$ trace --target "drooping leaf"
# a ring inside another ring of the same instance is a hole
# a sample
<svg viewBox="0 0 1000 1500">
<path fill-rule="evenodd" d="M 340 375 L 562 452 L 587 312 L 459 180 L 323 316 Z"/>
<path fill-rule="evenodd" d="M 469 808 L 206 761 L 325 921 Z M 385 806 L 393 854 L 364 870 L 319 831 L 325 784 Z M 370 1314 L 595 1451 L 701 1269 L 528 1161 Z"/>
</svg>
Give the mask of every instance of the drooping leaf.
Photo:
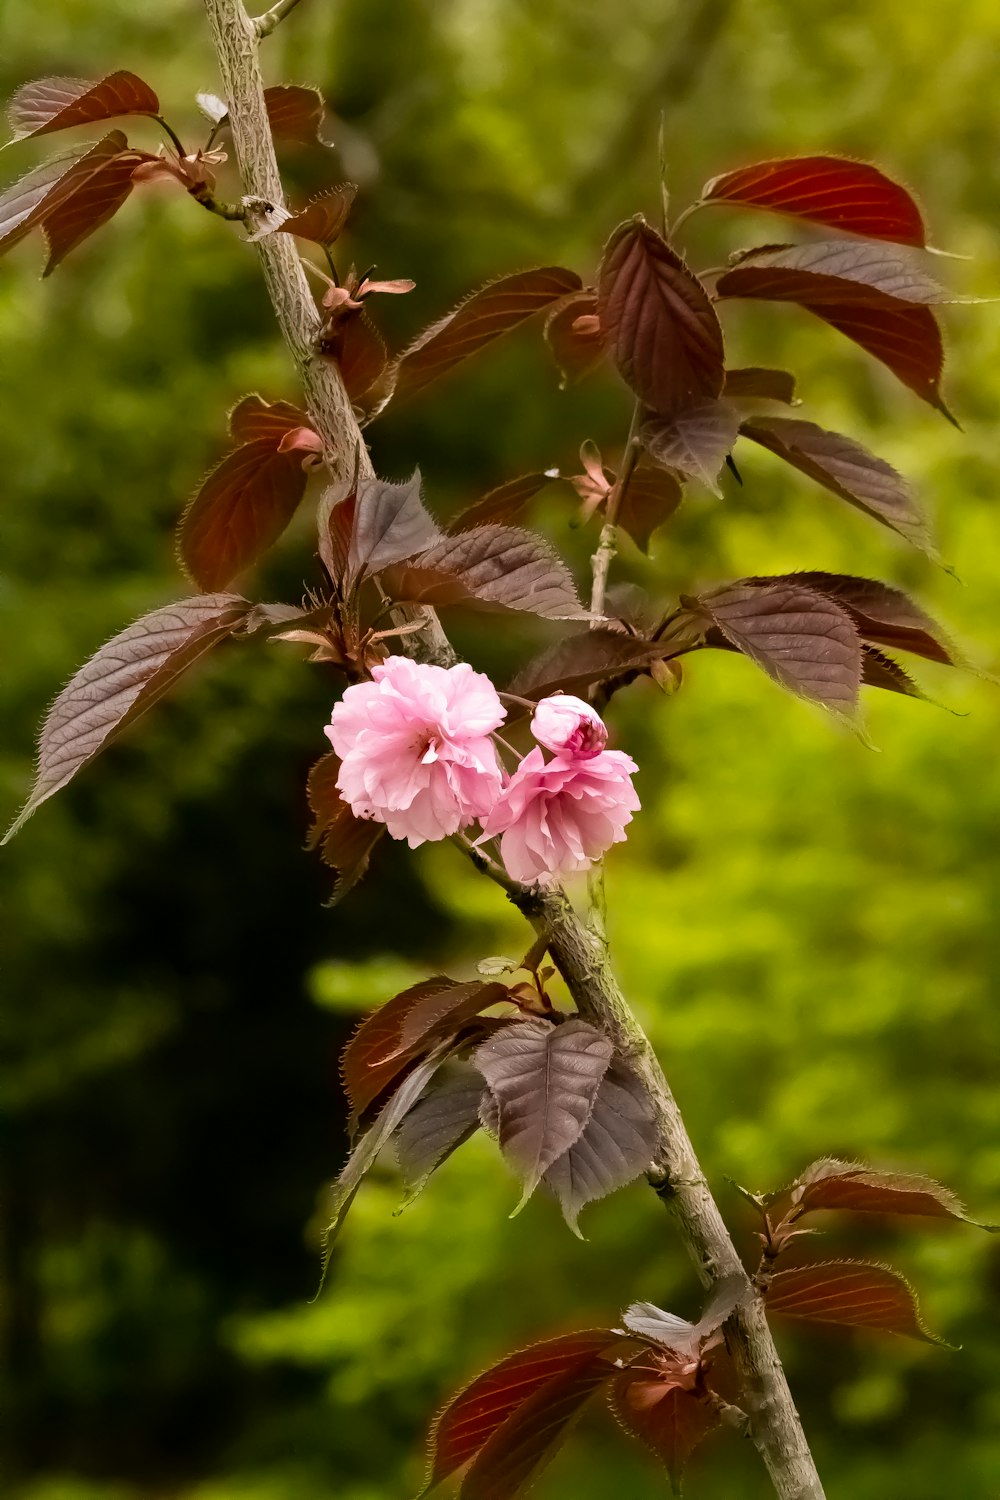
<svg viewBox="0 0 1000 1500">
<path fill-rule="evenodd" d="M 756 264 L 752 256 L 726 272 L 717 285 L 718 296 L 795 302 L 845 335 L 887 366 L 900 381 L 951 419 L 940 393 L 944 354 L 940 330 L 930 306 L 901 301 L 876 286 L 799 270 Z M 920 278 L 914 274 L 885 280 L 902 290 L 909 279 L 911 290 L 918 291 Z M 936 285 L 926 277 L 924 291 Z"/>
<path fill-rule="evenodd" d="M 514 1500 L 534 1478 L 564 1440 L 569 1427 L 584 1405 L 614 1374 L 614 1366 L 598 1354 L 590 1360 L 556 1377 L 522 1403 L 480 1449 L 461 1485 L 460 1500 Z"/>
<path fill-rule="evenodd" d="M 356 184 L 348 182 L 327 190 L 315 197 L 304 207 L 278 226 L 275 232 L 286 233 L 324 246 L 333 244 L 339 236 L 348 218 L 358 189 Z"/>
<path fill-rule="evenodd" d="M 932 1343 L 941 1343 L 923 1327 L 912 1289 L 898 1273 L 882 1266 L 863 1262 L 840 1261 L 815 1264 L 776 1272 L 769 1283 L 766 1299 L 766 1312 L 810 1321 L 869 1328 L 904 1335 Z"/>
<path fill-rule="evenodd" d="M 560 267 L 544 267 L 499 278 L 476 291 L 444 318 L 424 331 L 399 357 L 396 363 L 396 396 L 412 395 L 488 344 L 568 294 L 580 290 L 582 283 L 575 273 Z"/>
<path fill-rule="evenodd" d="M 931 305 L 960 300 L 929 275 L 913 256 L 879 244 L 840 239 L 777 247 L 767 247 L 749 252 L 722 276 L 717 285 L 718 296 L 738 296 L 807 303 L 818 309 L 827 302 L 837 307 L 880 305 L 885 298 L 910 304 Z"/>
<path fill-rule="evenodd" d="M 652 534 L 674 514 L 683 499 L 684 491 L 679 480 L 660 465 L 639 462 L 633 471 L 625 491 L 619 513 L 618 524 L 644 552 L 648 552 Z"/>
<path fill-rule="evenodd" d="M 789 581 L 820 591 L 836 601 L 853 619 L 862 638 L 866 643 L 899 649 L 945 665 L 958 665 L 958 656 L 940 625 L 902 591 L 878 580 L 814 571 L 804 571 L 788 576 Z"/>
<path fill-rule="evenodd" d="M 322 94 L 314 87 L 278 85 L 265 89 L 264 97 L 269 123 L 274 134 L 309 144 L 325 144 L 319 133 L 323 123 L 326 105 Z"/>
<path fill-rule="evenodd" d="M 631 670 L 642 671 L 652 661 L 666 654 L 669 648 L 622 631 L 599 627 L 567 636 L 544 650 L 519 671 L 509 685 L 509 691 L 518 696 L 537 700 L 560 691 L 578 695 L 597 683 L 611 679 Z"/>
<path fill-rule="evenodd" d="M 698 606 L 727 644 L 749 657 L 780 685 L 797 694 L 832 709 L 853 715 L 857 707 L 862 671 L 861 642 L 855 625 L 849 614 L 827 595 L 781 578 L 776 581 L 742 580 L 698 599 Z"/>
<path fill-rule="evenodd" d="M 210 473 L 185 510 L 178 532 L 178 553 L 187 572 L 204 590 L 223 588 L 273 545 L 290 521 L 304 494 L 307 478 L 297 453 L 277 451 L 268 437 L 241 446 L 229 455 Z"/>
<path fill-rule="evenodd" d="M 568 1334 L 539 1343 L 505 1358 L 468 1385 L 442 1409 L 432 1428 L 429 1443 L 429 1465 L 425 1491 L 436 1486 L 475 1456 L 521 1406 L 557 1381 L 576 1372 L 589 1369 L 621 1340 L 613 1331 L 600 1329 Z M 610 1362 L 606 1372 L 612 1373 Z"/>
<path fill-rule="evenodd" d="M 580 1208 L 627 1185 L 650 1167 L 657 1147 L 657 1117 L 647 1090 L 636 1074 L 620 1059 L 613 1059 L 598 1089 L 590 1118 L 576 1143 L 549 1167 L 542 1180 L 560 1201 L 567 1223 L 576 1232 Z"/>
<path fill-rule="evenodd" d="M 863 655 L 863 667 L 862 684 L 920 699 L 926 696 L 915 681 L 896 660 L 866 643 L 862 645 Z"/>
<path fill-rule="evenodd" d="M 922 247 L 926 245 L 925 230 L 919 208 L 909 192 L 871 164 L 823 155 L 761 162 L 715 177 L 702 188 L 702 201 L 759 208 L 812 221 L 856 235 Z"/>
<path fill-rule="evenodd" d="M 144 81 L 129 71 L 117 71 L 98 81 L 53 77 L 27 83 L 17 90 L 8 106 L 8 117 L 16 140 L 127 115 L 158 115 L 160 107 L 156 94 Z"/>
<path fill-rule="evenodd" d="M 633 1303 L 622 1316 L 627 1331 L 675 1355 L 682 1361 L 688 1361 L 701 1355 L 708 1347 L 717 1341 L 716 1335 L 749 1291 L 747 1279 L 731 1274 L 718 1282 L 698 1322 L 691 1323 L 648 1302 Z"/>
<path fill-rule="evenodd" d="M 379 1154 L 421 1095 L 446 1057 L 450 1043 L 442 1042 L 424 1057 L 417 1061 L 373 1122 L 359 1138 L 331 1191 L 328 1209 L 329 1219 L 323 1238 L 324 1275 L 334 1243 L 348 1211 L 365 1176 Z"/>
<path fill-rule="evenodd" d="M 675 1491 L 679 1491 L 683 1469 L 698 1446 L 719 1424 L 719 1418 L 707 1401 L 678 1385 L 668 1383 L 641 1369 L 626 1369 L 616 1375 L 609 1392 L 611 1409 L 624 1430 L 647 1446 L 666 1468 Z"/>
<path fill-rule="evenodd" d="M 518 1208 L 522 1207 L 546 1171 L 579 1140 L 590 1119 L 599 1086 L 608 1069 L 613 1051 L 611 1040 L 588 1024 L 575 1018 L 558 1025 L 531 1021 L 513 1026 L 479 1046 L 471 1060 L 486 1079 L 499 1110 L 499 1138 L 501 1149 L 521 1176 L 525 1187 Z"/>
<path fill-rule="evenodd" d="M 359 402 L 380 379 L 388 364 L 388 350 L 383 338 L 366 313 L 362 313 L 338 319 L 330 333 L 322 338 L 320 347 L 323 354 L 337 361 L 346 391 L 353 404 Z"/>
<path fill-rule="evenodd" d="M 875 1169 L 864 1164 L 823 1159 L 812 1164 L 786 1192 L 798 1216 L 817 1210 L 834 1210 L 909 1215 L 967 1221 L 965 1209 L 955 1194 L 934 1180 L 922 1174 Z"/>
<path fill-rule="evenodd" d="M 598 299 L 602 336 L 622 377 L 644 404 L 666 417 L 703 399 L 719 397 L 724 383 L 724 348 L 718 317 L 703 286 L 660 235 L 640 218 L 618 226 L 605 249 L 599 276 Z"/>
<path fill-rule="evenodd" d="M 113 157 L 99 170 L 89 174 L 72 193 L 61 195 L 58 203 L 47 208 L 41 225 L 50 253 L 42 276 L 48 276 L 70 251 L 85 240 L 116 213 L 129 196 L 134 185 L 133 175 L 142 158 L 137 153 L 126 151 Z"/>
<path fill-rule="evenodd" d="M 499 982 L 472 981 L 462 983 L 440 975 L 418 983 L 389 1000 L 363 1021 L 345 1048 L 342 1058 L 343 1081 L 355 1115 L 360 1116 L 417 1054 L 442 1037 L 454 1035 L 469 1018 L 505 999 L 509 991 Z"/>
<path fill-rule="evenodd" d="M 784 370 L 759 367 L 746 367 L 726 370 L 723 394 L 726 398 L 737 400 L 768 400 L 790 405 L 795 401 L 796 380 L 794 375 Z"/>
<path fill-rule="evenodd" d="M 233 441 L 243 444 L 269 440 L 276 449 L 286 434 L 308 423 L 309 419 L 306 413 L 291 403 L 280 401 L 268 403 L 255 392 L 242 398 L 229 414 L 229 426 Z"/>
<path fill-rule="evenodd" d="M 419 469 L 408 482 L 397 484 L 375 478 L 358 480 L 356 507 L 348 557 L 348 583 L 351 587 L 363 579 L 434 545 L 443 535 L 423 505 Z"/>
<path fill-rule="evenodd" d="M 443 1066 L 437 1076 L 405 1118 L 396 1135 L 397 1158 L 411 1199 L 418 1193 L 434 1171 L 479 1128 L 479 1110 L 484 1090 L 483 1077 L 467 1062 L 451 1058 Z"/>
<path fill-rule="evenodd" d="M 106 191 L 99 185 L 109 172 L 113 182 L 119 187 L 119 165 L 124 160 L 130 163 L 129 174 L 140 159 L 140 154 L 128 152 L 126 137 L 119 131 L 112 131 L 91 148 L 63 153 L 23 177 L 0 197 L 0 252 L 10 248 L 36 227 L 43 226 L 57 210 L 65 210 L 61 228 L 56 233 L 60 241 L 68 236 L 74 224 L 84 232 L 75 234 L 74 244 L 92 228 L 96 228 L 110 214 L 101 214 L 107 202 Z M 88 198 L 88 190 L 95 181 L 98 185 L 95 200 Z M 51 258 L 46 274 L 56 263 Z M 119 206 L 123 198 L 119 198 L 110 211 Z M 77 209 L 72 208 L 74 199 L 78 200 Z"/>
<path fill-rule="evenodd" d="M 84 148 L 65 152 L 43 163 L 17 180 L 0 195 L 0 252 L 10 248 L 24 238 L 42 218 L 45 201 L 72 164 L 88 153 Z"/>
<path fill-rule="evenodd" d="M 340 768 L 339 758 L 332 752 L 327 752 L 311 769 L 307 783 L 307 796 L 314 819 L 307 842 L 308 849 L 319 847 L 323 861 L 338 873 L 329 904 L 336 905 L 366 873 L 372 849 L 386 831 L 383 824 L 373 819 L 359 819 L 341 798 L 336 786 Z"/>
<path fill-rule="evenodd" d="M 103 646 L 73 677 L 50 708 L 40 734 L 36 776 L 26 804 L 5 836 L 4 843 L 17 832 L 29 816 L 130 724 L 155 703 L 188 667 L 237 628 L 252 606 L 245 600 L 232 594 L 209 594 L 179 601 L 143 616 Z"/>
<path fill-rule="evenodd" d="M 478 501 L 459 512 L 450 523 L 448 529 L 452 533 L 463 532 L 490 523 L 509 523 L 517 519 L 536 494 L 560 477 L 557 471 L 531 473 L 518 477 L 494 488 Z"/>
<path fill-rule="evenodd" d="M 889 527 L 924 551 L 931 547 L 927 522 L 909 484 L 896 470 L 855 441 L 837 433 L 827 431 L 811 422 L 794 419 L 758 417 L 743 423 L 741 430 L 743 436 L 765 448 L 849 503 Z"/>
<path fill-rule="evenodd" d="M 437 606 L 459 603 L 529 612 L 545 618 L 569 620 L 589 618 L 577 596 L 571 575 L 560 557 L 540 535 L 521 528 L 491 524 L 446 537 L 388 572 L 385 581 L 389 594 L 396 599 Z"/>
<path fill-rule="evenodd" d="M 736 408 L 725 400 L 711 399 L 696 402 L 677 411 L 673 416 L 663 418 L 651 412 L 641 424 L 639 436 L 647 452 L 658 462 L 671 471 L 698 479 L 715 493 L 719 494 L 718 475 L 734 445 L 740 429 L 740 417 Z"/>
<path fill-rule="evenodd" d="M 601 336 L 596 296 L 583 292 L 555 307 L 546 319 L 543 333 L 562 376 L 560 385 L 563 389 L 583 378 L 599 366 L 604 357 L 604 346 Z"/>
</svg>

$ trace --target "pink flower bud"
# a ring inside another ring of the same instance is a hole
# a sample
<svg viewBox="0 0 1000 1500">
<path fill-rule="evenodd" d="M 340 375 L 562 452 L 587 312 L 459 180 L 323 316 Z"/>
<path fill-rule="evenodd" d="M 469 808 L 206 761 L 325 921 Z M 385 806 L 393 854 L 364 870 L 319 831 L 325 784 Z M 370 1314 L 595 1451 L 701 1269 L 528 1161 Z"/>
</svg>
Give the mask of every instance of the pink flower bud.
<svg viewBox="0 0 1000 1500">
<path fill-rule="evenodd" d="M 325 731 L 342 763 L 336 786 L 356 816 L 382 821 L 393 838 L 406 839 L 411 847 L 448 836 L 489 813 L 501 793 L 502 778 L 490 734 L 507 715 L 490 680 L 463 662 L 449 669 L 421 664 L 398 655 L 373 668 L 371 681 L 348 686 Z"/>
<path fill-rule="evenodd" d="M 532 733 L 538 742 L 556 754 L 566 754 L 585 758 L 594 756 L 605 749 L 608 736 L 606 727 L 602 719 L 588 703 L 571 695 L 555 694 L 540 701 L 531 722 Z"/>
</svg>

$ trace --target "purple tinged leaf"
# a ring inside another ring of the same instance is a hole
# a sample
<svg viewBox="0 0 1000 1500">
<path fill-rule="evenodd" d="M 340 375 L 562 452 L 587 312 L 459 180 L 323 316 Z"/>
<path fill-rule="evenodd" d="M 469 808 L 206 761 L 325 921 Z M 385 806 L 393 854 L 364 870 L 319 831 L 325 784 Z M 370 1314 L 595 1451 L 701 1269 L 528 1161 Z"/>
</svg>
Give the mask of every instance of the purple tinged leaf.
<svg viewBox="0 0 1000 1500">
<path fill-rule="evenodd" d="M 865 642 L 899 649 L 945 665 L 960 665 L 960 658 L 941 627 L 904 592 L 877 580 L 812 571 L 788 575 L 788 581 L 821 591 L 834 600 L 851 616 Z"/>
<path fill-rule="evenodd" d="M 247 601 L 232 594 L 209 594 L 179 601 L 145 615 L 107 643 L 73 677 L 49 710 L 39 738 L 37 773 L 29 798 L 2 842 L 6 843 L 43 802 L 53 795 L 114 738 L 157 701 L 187 668 L 241 625 L 251 607 Z"/>
<path fill-rule="evenodd" d="M 647 670 L 651 662 L 666 655 L 670 648 L 667 644 L 648 641 L 623 630 L 597 627 L 570 635 L 548 647 L 521 669 L 509 685 L 509 692 L 518 696 L 537 700 L 559 691 L 579 695 L 594 684 L 612 679 L 626 672 Z"/>
<path fill-rule="evenodd" d="M 577 1219 L 580 1208 L 625 1186 L 649 1168 L 654 1157 L 658 1138 L 655 1112 L 645 1085 L 621 1059 L 614 1059 L 600 1084 L 589 1121 L 577 1142 L 546 1171 L 543 1180 L 559 1200 L 568 1225 L 578 1234 Z"/>
<path fill-rule="evenodd" d="M 365 578 L 432 546 L 442 538 L 442 533 L 423 505 L 420 474 L 418 469 L 408 482 L 397 484 L 375 478 L 358 480 L 356 509 L 348 553 L 347 586 L 351 589 Z"/>
<path fill-rule="evenodd" d="M 33 228 L 44 225 L 48 217 L 85 191 L 94 179 L 99 180 L 127 150 L 127 142 L 123 132 L 114 130 L 95 145 L 62 153 L 22 177 L 0 196 L 0 252 L 10 248 L 26 236 Z M 139 155 L 130 153 L 128 159 L 138 163 Z"/>
<path fill-rule="evenodd" d="M 913 304 L 928 305 L 960 300 L 925 272 L 914 257 L 883 245 L 843 239 L 764 249 L 752 252 L 721 277 L 717 289 L 720 296 L 748 295 L 794 301 L 806 300 L 815 307 L 827 302 L 839 306 L 870 304 L 873 295 Z"/>
<path fill-rule="evenodd" d="M 589 1121 L 599 1086 L 609 1067 L 614 1049 L 609 1039 L 587 1023 L 573 1019 L 554 1026 L 544 1022 L 525 1022 L 508 1028 L 479 1047 L 471 1060 L 487 1081 L 499 1108 L 499 1137 L 501 1149 L 523 1177 L 524 1191 L 515 1213 L 523 1206 L 546 1171 L 579 1140 Z"/>
<path fill-rule="evenodd" d="M 708 399 L 684 408 L 668 419 L 649 412 L 642 424 L 639 436 L 648 453 L 668 470 L 698 479 L 716 494 L 720 494 L 718 475 L 735 443 L 740 429 L 740 418 L 735 406 L 723 400 Z"/>
<path fill-rule="evenodd" d="M 8 116 L 16 140 L 130 114 L 158 115 L 160 105 L 156 95 L 144 81 L 131 72 L 117 71 L 98 81 L 55 77 L 27 83 L 17 90 L 8 107 Z"/>
<path fill-rule="evenodd" d="M 726 369 L 723 396 L 736 400 L 769 400 L 791 405 L 795 402 L 796 379 L 794 375 L 784 370 L 761 367 Z"/>
<path fill-rule="evenodd" d="M 417 1195 L 434 1171 L 479 1128 L 479 1107 L 485 1091 L 482 1075 L 468 1062 L 449 1059 L 399 1127 L 396 1138 L 397 1159 L 407 1186 L 407 1204 Z"/>
<path fill-rule="evenodd" d="M 569 570 L 549 544 L 538 534 L 521 528 L 489 524 L 446 537 L 391 570 L 384 579 L 388 591 L 394 599 L 437 606 L 464 604 L 529 612 L 548 619 L 567 620 L 590 618 L 578 599 Z"/>
<path fill-rule="evenodd" d="M 527 474 L 506 482 L 492 489 L 478 501 L 459 512 L 449 524 L 448 531 L 454 534 L 470 530 L 489 523 L 510 523 L 520 516 L 528 504 L 541 490 L 560 478 L 557 470 Z"/>
</svg>

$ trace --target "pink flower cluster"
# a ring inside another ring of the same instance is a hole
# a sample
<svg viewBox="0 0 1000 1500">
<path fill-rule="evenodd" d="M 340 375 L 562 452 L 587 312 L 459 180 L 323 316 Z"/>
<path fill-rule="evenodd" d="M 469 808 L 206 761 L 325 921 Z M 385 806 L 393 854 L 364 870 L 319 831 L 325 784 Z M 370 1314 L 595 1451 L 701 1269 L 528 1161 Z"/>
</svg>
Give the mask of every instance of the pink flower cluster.
<svg viewBox="0 0 1000 1500">
<path fill-rule="evenodd" d="M 607 728 L 590 704 L 561 693 L 541 700 L 530 723 L 537 745 L 509 776 L 500 765 L 492 736 L 507 714 L 490 680 L 464 663 L 448 669 L 416 663 L 405 657 L 391 657 L 373 669 L 371 681 L 348 686 L 325 731 L 342 763 L 336 785 L 356 816 L 384 822 L 390 835 L 413 846 L 449 836 L 477 821 L 483 826 L 480 842 L 499 836 L 501 856 L 512 878 L 529 883 L 587 868 L 625 835 L 624 828 L 640 805 L 630 777 L 638 769 L 628 755 L 606 749 Z"/>
</svg>

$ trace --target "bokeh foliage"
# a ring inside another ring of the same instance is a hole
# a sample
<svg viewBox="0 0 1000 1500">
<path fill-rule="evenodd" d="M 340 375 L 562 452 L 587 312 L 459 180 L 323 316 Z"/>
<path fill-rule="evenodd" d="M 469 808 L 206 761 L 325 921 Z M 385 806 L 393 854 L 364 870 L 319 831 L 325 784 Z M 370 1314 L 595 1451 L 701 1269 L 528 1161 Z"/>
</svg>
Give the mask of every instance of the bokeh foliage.
<svg viewBox="0 0 1000 1500">
<path fill-rule="evenodd" d="M 304 852 L 304 770 L 320 751 L 334 681 L 278 647 L 231 647 L 40 814 L 2 856 L 0 1063 L 1 1464 L 22 1500 L 315 1500 L 384 1500 L 416 1489 L 426 1417 L 454 1387 L 521 1339 L 609 1318 L 633 1295 L 692 1313 L 696 1284 L 659 1205 L 640 1185 L 584 1213 L 582 1245 L 541 1198 L 511 1222 L 515 1187 L 485 1142 L 466 1147 L 401 1218 L 390 1164 L 363 1189 L 321 1301 L 312 1305 L 322 1192 L 344 1149 L 335 1053 L 362 1010 L 433 967 L 464 976 L 479 955 L 522 948 L 520 920 L 446 848 L 387 853 L 343 909 L 323 910 L 327 879 Z M 724 1175 L 766 1189 L 828 1152 L 932 1171 L 988 1218 L 1000 1201 L 996 911 L 1000 900 L 1000 698 L 992 683 L 923 668 L 922 681 L 954 712 L 869 694 L 870 749 L 771 686 L 745 662 L 704 654 L 672 701 L 644 686 L 615 706 L 615 734 L 640 762 L 644 813 L 609 865 L 614 949 L 628 989 L 659 1047 L 710 1175 L 733 1222 L 751 1228 Z M 363 186 L 344 253 L 419 286 L 379 312 L 397 343 L 485 276 L 544 260 L 592 270 L 602 238 L 621 215 L 656 211 L 655 122 L 664 107 L 672 192 L 683 202 L 714 171 L 781 152 L 833 150 L 875 159 L 920 191 L 936 243 L 975 258 L 938 266 L 963 291 L 994 292 L 996 7 L 970 0 L 959 27 L 902 0 L 798 8 L 782 0 L 548 0 L 309 0 L 266 45 L 269 80 L 318 82 L 333 103 L 339 156 L 288 155 L 293 196 L 349 175 Z M 129 618 L 180 592 L 170 532 L 183 501 L 223 448 L 225 411 L 246 390 L 297 399 L 250 249 L 193 204 L 150 193 L 41 284 L 39 244 L 24 243 L 0 267 L 0 442 L 7 485 L 0 525 L 0 800 L 6 820 L 26 791 L 34 727 L 46 702 L 79 661 Z M 757 451 L 743 455 L 744 488 L 691 496 L 646 563 L 629 553 L 623 570 L 662 594 L 727 577 L 805 567 L 874 574 L 912 590 L 984 663 L 996 662 L 997 320 L 988 306 L 950 311 L 949 401 L 966 430 L 959 435 L 829 331 L 788 309 L 729 309 L 732 362 L 789 363 L 801 373 L 802 415 L 854 433 L 918 481 L 959 582 Z M 959 1227 L 911 1235 L 874 1228 L 824 1240 L 895 1260 L 921 1287 L 927 1321 L 963 1351 L 803 1331 L 781 1340 L 831 1497 L 990 1500 L 1000 1489 L 999 1243 Z M 375 462 L 394 477 L 421 463 L 431 501 L 446 509 L 521 471 L 570 462 L 580 437 L 621 442 L 628 400 L 609 375 L 561 394 L 539 340 L 527 333 L 374 429 Z M 150 77 L 177 121 L 215 72 L 197 5 L 5 0 L 0 84 L 128 66 Z M 555 1464 L 540 1494 L 656 1496 L 666 1483 L 601 1417 Z M 693 1496 L 765 1495 L 753 1455 L 724 1436 L 690 1476 Z M 261 596 L 294 598 L 315 567 L 304 522 L 258 582 Z M 719 210 L 693 222 L 689 244 L 703 265 L 752 240 L 753 222 Z M 499 675 L 531 633 L 505 623 L 488 631 L 460 622 L 462 648 Z M 585 545 L 554 500 L 539 515 L 582 565 Z M 21 145 L 1 157 L 6 181 L 36 157 Z"/>
</svg>

